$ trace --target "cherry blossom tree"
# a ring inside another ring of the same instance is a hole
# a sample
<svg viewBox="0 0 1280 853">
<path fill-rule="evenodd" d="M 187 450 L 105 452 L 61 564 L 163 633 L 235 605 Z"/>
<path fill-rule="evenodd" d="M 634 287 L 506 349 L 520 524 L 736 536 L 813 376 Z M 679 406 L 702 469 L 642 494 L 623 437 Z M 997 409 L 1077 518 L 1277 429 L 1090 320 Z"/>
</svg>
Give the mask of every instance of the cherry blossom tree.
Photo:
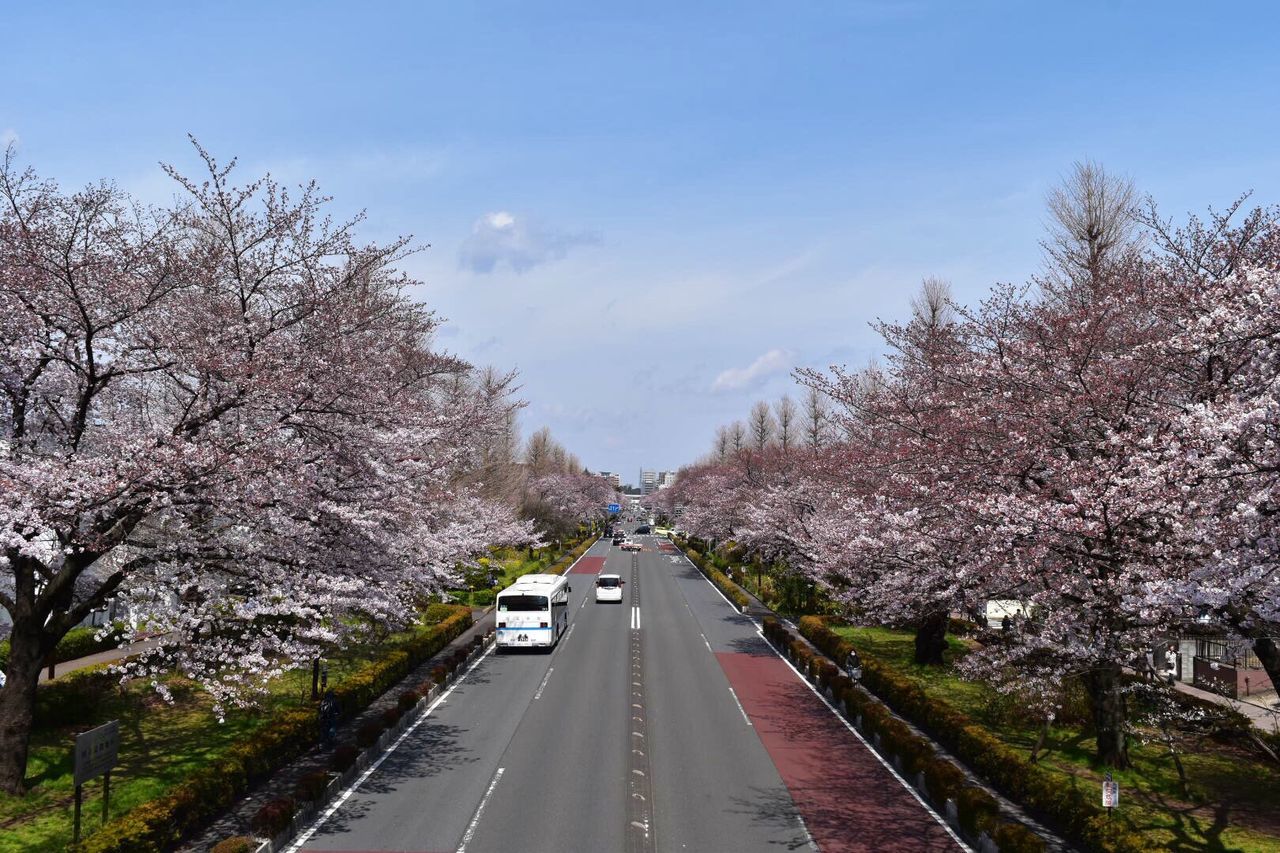
<svg viewBox="0 0 1280 853">
<path fill-rule="evenodd" d="M 337 224 L 324 216 L 324 198 L 310 185 L 293 194 L 266 177 L 241 186 L 199 146 L 208 174 L 197 182 L 170 170 L 185 200 L 167 209 L 143 208 L 108 183 L 67 194 L 6 158 L 0 177 L 0 511 L 0 602 L 13 618 L 8 680 L 0 692 L 0 789 L 21 791 L 39 665 L 68 630 L 113 598 L 127 603 L 131 629 L 163 634 L 162 645 L 128 665 L 135 676 L 174 667 L 204 684 L 219 707 L 245 701 L 270 677 L 363 623 L 402 624 L 412 617 L 414 603 L 449 580 L 456 566 L 494 543 L 527 541 L 531 533 L 509 507 L 484 499 L 465 476 L 479 465 L 482 445 L 502 430 L 511 404 L 510 377 L 480 382 L 469 365 L 432 348 L 436 317 L 401 294 L 412 282 L 394 269 L 408 244 L 359 245 L 351 222 Z"/>
<path fill-rule="evenodd" d="M 559 472 L 546 474 L 531 481 L 528 485 L 525 508 L 527 514 L 537 519 L 544 532 L 567 532 L 576 528 L 579 523 L 587 523 L 607 519 L 607 505 L 616 502 L 617 492 L 612 483 L 597 475 L 578 472 L 570 473 Z"/>
</svg>

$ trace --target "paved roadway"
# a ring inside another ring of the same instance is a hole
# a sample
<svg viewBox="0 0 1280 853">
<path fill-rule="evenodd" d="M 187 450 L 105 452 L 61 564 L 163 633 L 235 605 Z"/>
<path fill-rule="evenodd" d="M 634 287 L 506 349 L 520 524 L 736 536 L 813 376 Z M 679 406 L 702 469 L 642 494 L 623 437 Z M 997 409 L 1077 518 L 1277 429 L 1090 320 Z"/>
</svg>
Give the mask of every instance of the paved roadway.
<svg viewBox="0 0 1280 853">
<path fill-rule="evenodd" d="M 288 849 L 297 851 L 425 853 L 431 851 L 534 853 L 633 851 L 936 851 L 961 849 L 950 834 L 765 643 L 752 620 L 737 613 L 686 559 L 661 550 L 664 541 L 640 536 L 646 550 L 634 556 L 601 540 L 571 571 L 571 629 L 553 653 L 488 654 L 369 772 Z M 627 580 L 623 604 L 595 604 L 593 579 L 602 568 Z"/>
</svg>

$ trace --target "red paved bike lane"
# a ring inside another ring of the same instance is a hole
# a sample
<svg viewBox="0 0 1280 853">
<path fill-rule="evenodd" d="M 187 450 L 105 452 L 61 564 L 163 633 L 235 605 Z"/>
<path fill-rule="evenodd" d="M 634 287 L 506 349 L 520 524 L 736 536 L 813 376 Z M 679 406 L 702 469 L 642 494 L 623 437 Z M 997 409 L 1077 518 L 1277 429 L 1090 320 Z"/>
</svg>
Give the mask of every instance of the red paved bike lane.
<svg viewBox="0 0 1280 853">
<path fill-rule="evenodd" d="M 962 849 L 935 817 L 903 786 L 782 660 L 772 653 L 716 653 L 716 657 L 788 789 L 815 842 L 824 853 L 840 851 L 954 851 Z"/>
<path fill-rule="evenodd" d="M 598 556 L 585 556 L 579 558 L 569 571 L 571 573 L 598 574 L 605 565 L 606 558 Z"/>
</svg>

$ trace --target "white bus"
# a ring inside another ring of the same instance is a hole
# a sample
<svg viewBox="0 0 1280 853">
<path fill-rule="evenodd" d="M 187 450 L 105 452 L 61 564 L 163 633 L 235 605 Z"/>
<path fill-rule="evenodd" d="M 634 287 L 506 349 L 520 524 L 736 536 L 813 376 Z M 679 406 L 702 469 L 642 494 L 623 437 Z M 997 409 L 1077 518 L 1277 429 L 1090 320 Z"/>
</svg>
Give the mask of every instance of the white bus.
<svg viewBox="0 0 1280 853">
<path fill-rule="evenodd" d="M 568 606 L 571 589 L 566 576 L 547 574 L 530 574 L 518 578 L 513 585 L 499 593 L 496 599 L 497 649 L 512 648 L 553 648 L 568 628 Z"/>
</svg>

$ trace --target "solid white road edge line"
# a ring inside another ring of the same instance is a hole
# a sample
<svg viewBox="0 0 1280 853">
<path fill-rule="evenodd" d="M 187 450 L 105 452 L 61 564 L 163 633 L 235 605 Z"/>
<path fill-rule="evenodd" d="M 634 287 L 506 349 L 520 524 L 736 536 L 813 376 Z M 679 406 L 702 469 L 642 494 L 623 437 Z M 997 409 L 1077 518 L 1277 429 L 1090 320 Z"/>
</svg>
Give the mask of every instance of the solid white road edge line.
<svg viewBox="0 0 1280 853">
<path fill-rule="evenodd" d="M 728 689 L 743 718 L 747 725 L 753 727 L 753 725 L 745 710 L 731 685 Z"/>
<path fill-rule="evenodd" d="M 443 693 L 364 771 L 295 841 L 286 848 L 286 853 L 296 853 L 310 838 L 345 802 L 380 766 L 401 744 L 447 698 L 496 647 L 495 642 Z"/>
<path fill-rule="evenodd" d="M 814 850 L 819 850 L 819 848 L 801 817 L 797 814 L 797 822 L 806 840 L 809 847 Z"/>
<path fill-rule="evenodd" d="M 479 804 L 457 850 L 457 853 L 464 853 L 476 830 L 482 813 L 504 772 L 505 768 L 499 767 L 486 792 Z"/>
<path fill-rule="evenodd" d="M 757 633 L 778 658 L 791 669 L 805 686 L 826 705 L 846 729 L 852 733 L 893 777 L 897 780 L 962 849 L 973 853 L 972 848 L 968 846 L 919 794 L 867 741 L 861 734 L 839 711 L 808 679 L 803 676 L 787 658 L 777 651 L 764 635 L 761 627 L 757 623 Z"/>
</svg>

